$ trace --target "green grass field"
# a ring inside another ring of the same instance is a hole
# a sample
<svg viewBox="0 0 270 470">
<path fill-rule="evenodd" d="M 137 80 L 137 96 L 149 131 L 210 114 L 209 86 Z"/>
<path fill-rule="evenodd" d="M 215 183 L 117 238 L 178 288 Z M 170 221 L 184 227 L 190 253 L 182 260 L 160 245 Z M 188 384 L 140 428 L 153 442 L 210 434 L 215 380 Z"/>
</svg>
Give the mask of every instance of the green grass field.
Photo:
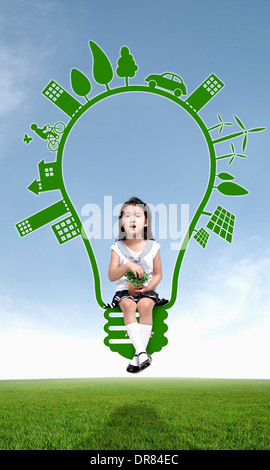
<svg viewBox="0 0 270 470">
<path fill-rule="evenodd" d="M 153 379 L 133 377 L 126 379 L 68 379 L 0 381 L 0 450 L 44 450 L 123 450 L 127 449 L 142 450 L 230 450 L 265 450 L 270 448 L 269 435 L 269 409 L 270 381 L 266 380 L 185 379 Z"/>
</svg>

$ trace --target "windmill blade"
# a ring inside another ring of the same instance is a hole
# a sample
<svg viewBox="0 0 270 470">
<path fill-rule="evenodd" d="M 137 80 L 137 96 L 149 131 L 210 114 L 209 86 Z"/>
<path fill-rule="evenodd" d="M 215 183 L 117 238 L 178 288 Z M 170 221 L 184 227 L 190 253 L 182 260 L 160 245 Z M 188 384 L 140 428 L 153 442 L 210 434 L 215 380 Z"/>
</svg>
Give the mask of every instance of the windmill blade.
<svg viewBox="0 0 270 470">
<path fill-rule="evenodd" d="M 267 128 L 256 128 L 248 130 L 248 132 L 257 132 L 265 130 Z"/>
<path fill-rule="evenodd" d="M 234 117 L 236 121 L 243 130 L 246 130 L 243 124 L 239 118 L 235 115 L 234 116 Z"/>
<path fill-rule="evenodd" d="M 247 131 L 244 136 L 242 148 L 242 151 L 246 151 L 245 150 L 247 143 Z"/>
<path fill-rule="evenodd" d="M 234 155 L 233 155 L 228 164 L 228 165 L 232 165 L 230 164 L 232 163 L 234 159 Z"/>
<path fill-rule="evenodd" d="M 222 159 L 230 157 L 231 157 L 235 154 L 229 154 L 225 155 L 218 157 L 218 159 Z"/>
<path fill-rule="evenodd" d="M 224 123 L 222 118 L 220 114 L 217 115 L 220 122 L 219 134 L 221 133 L 224 127 L 224 126 L 229 125 L 234 125 L 231 123 Z"/>
<path fill-rule="evenodd" d="M 243 158 L 247 158 L 247 156 L 240 154 L 236 154 L 237 157 Z"/>
<path fill-rule="evenodd" d="M 234 155 L 235 153 L 235 148 L 233 143 L 231 143 L 231 148 Z"/>
<path fill-rule="evenodd" d="M 220 114 L 217 115 L 219 120 L 221 124 L 220 123 L 219 127 L 220 125 L 218 133 L 220 134 L 222 131 L 224 126 L 222 118 Z"/>
</svg>

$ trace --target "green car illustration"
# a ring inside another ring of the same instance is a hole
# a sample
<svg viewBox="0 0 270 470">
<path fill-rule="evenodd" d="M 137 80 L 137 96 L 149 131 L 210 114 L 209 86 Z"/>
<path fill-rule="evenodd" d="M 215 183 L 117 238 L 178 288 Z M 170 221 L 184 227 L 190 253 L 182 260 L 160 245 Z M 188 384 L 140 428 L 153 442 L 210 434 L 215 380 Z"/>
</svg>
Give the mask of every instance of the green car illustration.
<svg viewBox="0 0 270 470">
<path fill-rule="evenodd" d="M 150 88 L 154 88 L 157 86 L 174 92 L 174 95 L 178 97 L 182 95 L 186 95 L 187 94 L 187 90 L 185 85 L 181 77 L 177 75 L 172 73 L 167 72 L 160 75 L 158 74 L 152 74 L 148 76 L 145 80 L 145 81 L 149 82 L 149 86 Z"/>
</svg>

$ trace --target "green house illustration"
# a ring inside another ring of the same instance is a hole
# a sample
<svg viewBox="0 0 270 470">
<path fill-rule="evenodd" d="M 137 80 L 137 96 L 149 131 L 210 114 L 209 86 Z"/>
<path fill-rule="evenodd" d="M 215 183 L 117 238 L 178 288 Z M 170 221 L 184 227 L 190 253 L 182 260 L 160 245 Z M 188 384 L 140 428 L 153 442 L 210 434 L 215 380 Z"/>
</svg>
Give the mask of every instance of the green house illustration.
<svg viewBox="0 0 270 470">
<path fill-rule="evenodd" d="M 62 179 L 61 170 L 58 162 L 45 162 L 43 159 L 38 165 L 39 175 L 40 179 L 39 181 L 35 179 L 29 186 L 27 189 L 38 195 L 40 192 L 60 189 L 62 183 Z"/>
</svg>

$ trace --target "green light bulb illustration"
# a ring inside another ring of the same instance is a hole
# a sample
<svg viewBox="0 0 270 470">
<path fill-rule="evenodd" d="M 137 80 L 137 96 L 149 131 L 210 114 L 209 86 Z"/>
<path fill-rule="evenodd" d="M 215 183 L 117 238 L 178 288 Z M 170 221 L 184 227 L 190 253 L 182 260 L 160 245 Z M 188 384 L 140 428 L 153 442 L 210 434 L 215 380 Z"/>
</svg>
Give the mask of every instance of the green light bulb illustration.
<svg viewBox="0 0 270 470">
<path fill-rule="evenodd" d="M 91 109 L 107 98 L 127 93 L 142 93 L 169 100 L 190 116 L 203 135 L 206 144 L 209 158 L 209 174 L 206 188 L 182 241 L 173 270 L 170 300 L 165 306 L 155 306 L 153 310 L 153 323 L 152 334 L 146 351 L 150 354 L 158 352 L 168 343 L 166 335 L 168 328 L 165 322 L 169 311 L 177 300 L 180 272 L 183 260 L 191 240 L 197 242 L 202 248 L 206 248 L 212 232 L 231 244 L 235 225 L 235 216 L 228 210 L 219 205 L 213 210 L 206 208 L 214 191 L 218 191 L 222 197 L 233 196 L 242 196 L 249 194 L 247 190 L 234 181 L 234 176 L 226 172 L 222 166 L 228 157 L 231 166 L 236 156 L 245 158 L 245 155 L 238 154 L 232 141 L 243 136 L 242 151 L 246 150 L 248 134 L 265 130 L 262 128 L 246 129 L 238 117 L 234 116 L 236 123 L 241 130 L 221 137 L 223 130 L 234 124 L 224 122 L 218 113 L 218 123 L 208 128 L 198 113 L 225 87 L 222 82 L 213 72 L 188 96 L 188 88 L 179 74 L 169 72 L 148 75 L 143 85 L 132 85 L 132 79 L 136 74 L 138 67 L 128 47 L 123 46 L 120 51 L 120 56 L 117 62 L 116 74 L 122 82 L 119 87 L 111 88 L 114 72 L 110 60 L 100 47 L 91 40 L 89 44 L 93 62 L 93 78 L 102 88 L 102 92 L 91 98 L 92 87 L 91 81 L 84 73 L 74 67 L 71 71 L 71 88 L 76 95 L 85 100 L 83 104 L 55 81 L 51 80 L 42 92 L 43 96 L 60 109 L 69 119 L 66 124 L 58 122 L 46 131 L 48 125 L 39 128 L 41 133 L 37 134 L 37 128 L 29 129 L 35 132 L 34 136 L 25 134 L 23 141 L 28 144 L 37 136 L 49 143 L 48 149 L 56 154 L 56 161 L 47 162 L 43 160 L 38 164 L 39 180 L 34 180 L 27 188 L 38 196 L 42 191 L 60 190 L 61 199 L 38 213 L 32 215 L 17 223 L 16 227 L 21 237 L 25 236 L 47 224 L 54 222 L 51 228 L 59 244 L 64 244 L 79 236 L 84 244 L 90 263 L 94 280 L 94 291 L 97 304 L 104 312 L 105 323 L 104 330 L 106 334 L 104 344 L 124 357 L 133 358 L 134 348 L 126 333 L 122 311 L 119 307 L 111 308 L 103 300 L 101 290 L 101 282 L 98 265 L 90 240 L 87 235 L 81 220 L 71 200 L 65 185 L 62 172 L 65 146 L 69 135 L 84 113 L 91 113 Z M 233 153 L 221 156 L 217 155 L 220 142 L 229 142 Z M 211 135 L 217 131 L 220 137 L 213 139 Z M 53 132 L 57 145 L 51 143 Z M 201 217 L 205 227 L 198 225 Z"/>
</svg>

